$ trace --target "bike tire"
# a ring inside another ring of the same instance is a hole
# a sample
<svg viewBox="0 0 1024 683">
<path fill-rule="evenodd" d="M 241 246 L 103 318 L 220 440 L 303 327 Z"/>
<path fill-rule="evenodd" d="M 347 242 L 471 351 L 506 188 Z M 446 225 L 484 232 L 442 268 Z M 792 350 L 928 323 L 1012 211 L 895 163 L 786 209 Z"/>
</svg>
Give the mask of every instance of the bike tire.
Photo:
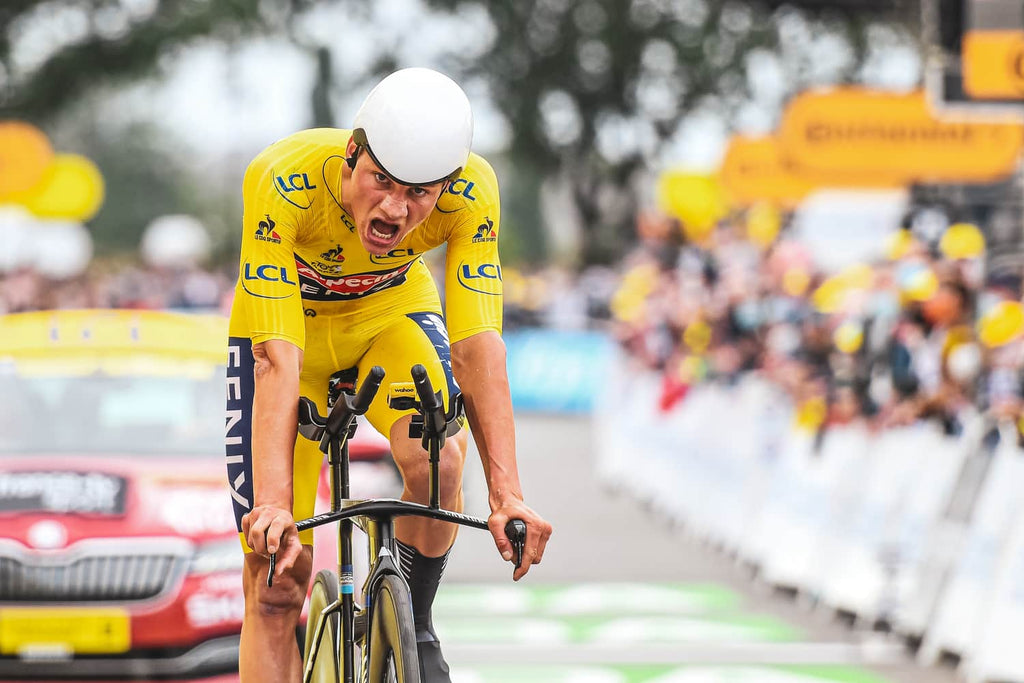
<svg viewBox="0 0 1024 683">
<path fill-rule="evenodd" d="M 369 644 L 368 683 L 421 683 L 415 628 L 412 611 L 411 597 L 407 588 L 400 578 L 394 575 L 384 575 L 375 589 L 373 599 L 373 615 L 367 636 Z"/>
<path fill-rule="evenodd" d="M 335 613 L 327 616 L 313 668 L 311 682 L 316 683 L 337 683 L 340 679 L 340 668 L 337 643 L 340 636 L 340 613 Z M 321 570 L 316 576 L 311 590 L 303 654 L 303 667 L 308 661 L 313 647 L 317 621 L 322 610 L 338 600 L 338 576 L 331 570 Z"/>
</svg>

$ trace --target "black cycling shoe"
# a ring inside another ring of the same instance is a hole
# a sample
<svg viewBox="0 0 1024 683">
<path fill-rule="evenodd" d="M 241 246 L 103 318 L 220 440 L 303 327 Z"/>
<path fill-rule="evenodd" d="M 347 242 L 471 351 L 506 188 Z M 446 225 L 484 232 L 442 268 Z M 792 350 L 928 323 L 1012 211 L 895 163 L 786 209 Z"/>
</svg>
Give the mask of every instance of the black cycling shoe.
<svg viewBox="0 0 1024 683">
<path fill-rule="evenodd" d="M 439 642 L 433 640 L 417 643 L 418 654 L 420 663 L 421 683 L 451 683 L 449 668 L 442 654 Z"/>
</svg>

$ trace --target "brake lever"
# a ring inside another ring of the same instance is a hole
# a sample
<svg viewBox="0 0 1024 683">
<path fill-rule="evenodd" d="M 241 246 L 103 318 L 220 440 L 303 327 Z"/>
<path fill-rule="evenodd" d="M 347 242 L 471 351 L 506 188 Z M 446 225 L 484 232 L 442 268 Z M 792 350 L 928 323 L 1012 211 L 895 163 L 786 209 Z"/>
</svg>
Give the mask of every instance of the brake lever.
<svg viewBox="0 0 1024 683">
<path fill-rule="evenodd" d="M 521 568 L 523 552 L 525 545 L 527 529 L 524 521 L 517 519 L 512 519 L 505 525 L 505 533 L 513 547 L 513 561 L 516 569 Z"/>
<path fill-rule="evenodd" d="M 270 555 L 269 570 L 267 578 L 267 586 L 268 588 L 272 587 L 273 583 L 273 577 L 275 573 L 276 567 L 276 553 L 271 553 Z M 265 544 L 267 541 L 267 536 L 269 529 L 265 530 Z"/>
</svg>

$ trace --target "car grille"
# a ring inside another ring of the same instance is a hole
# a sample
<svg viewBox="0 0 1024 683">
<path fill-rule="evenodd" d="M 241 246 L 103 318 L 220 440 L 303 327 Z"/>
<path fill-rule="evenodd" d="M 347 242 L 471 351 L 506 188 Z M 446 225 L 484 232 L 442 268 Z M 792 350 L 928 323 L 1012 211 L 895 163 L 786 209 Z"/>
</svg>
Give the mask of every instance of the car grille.
<svg viewBox="0 0 1024 683">
<path fill-rule="evenodd" d="M 120 601 L 143 600 L 157 596 L 177 582 L 185 568 L 187 560 L 179 554 L 104 554 L 79 556 L 62 563 L 51 557 L 45 562 L 36 563 L 26 558 L 0 557 L 0 602 L 24 602 L 28 603 L 82 601 Z"/>
</svg>

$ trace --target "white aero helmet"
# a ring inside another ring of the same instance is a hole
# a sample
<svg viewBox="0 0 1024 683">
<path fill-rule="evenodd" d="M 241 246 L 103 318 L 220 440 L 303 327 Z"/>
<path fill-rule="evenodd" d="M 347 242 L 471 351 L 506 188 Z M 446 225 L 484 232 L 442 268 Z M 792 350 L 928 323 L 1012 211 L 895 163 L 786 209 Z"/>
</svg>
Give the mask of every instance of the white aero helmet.
<svg viewBox="0 0 1024 683">
<path fill-rule="evenodd" d="M 395 181 L 407 185 L 424 185 L 457 178 L 467 163 L 472 141 L 473 121 L 469 100 L 458 84 L 443 74 L 427 68 L 406 68 L 393 73 L 385 78 L 369 93 L 355 116 L 352 137 L 360 148 L 365 148 L 376 164 Z"/>
</svg>

